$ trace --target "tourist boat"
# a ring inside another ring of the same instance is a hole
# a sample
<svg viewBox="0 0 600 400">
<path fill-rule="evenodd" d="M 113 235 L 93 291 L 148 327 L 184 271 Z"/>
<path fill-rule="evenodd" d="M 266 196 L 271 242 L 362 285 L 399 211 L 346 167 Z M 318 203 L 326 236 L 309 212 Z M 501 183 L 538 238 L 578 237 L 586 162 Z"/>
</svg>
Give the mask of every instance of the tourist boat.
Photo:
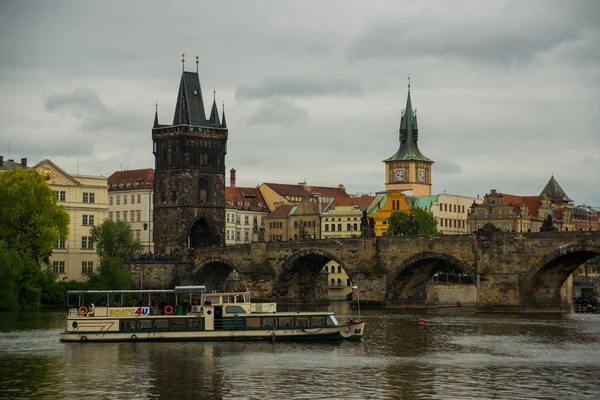
<svg viewBox="0 0 600 400">
<path fill-rule="evenodd" d="M 143 341 L 247 340 L 285 341 L 294 340 L 333 340 L 362 339 L 366 321 L 359 319 L 351 319 L 340 323 L 332 312 L 277 312 L 275 303 L 252 303 L 248 291 L 238 292 L 207 293 L 204 286 L 186 286 L 168 290 L 115 290 L 109 291 L 87 290 L 68 290 L 68 297 L 77 296 L 78 300 L 76 306 L 70 306 L 66 329 L 60 334 L 60 340 L 66 342 Z M 136 306 L 122 307 L 123 299 L 133 298 L 140 299 Z M 85 302 L 86 298 L 94 298 L 99 305 Z M 162 301 L 160 305 L 152 304 L 153 298 Z M 163 299 L 172 299 L 172 303 L 162 303 Z"/>
</svg>

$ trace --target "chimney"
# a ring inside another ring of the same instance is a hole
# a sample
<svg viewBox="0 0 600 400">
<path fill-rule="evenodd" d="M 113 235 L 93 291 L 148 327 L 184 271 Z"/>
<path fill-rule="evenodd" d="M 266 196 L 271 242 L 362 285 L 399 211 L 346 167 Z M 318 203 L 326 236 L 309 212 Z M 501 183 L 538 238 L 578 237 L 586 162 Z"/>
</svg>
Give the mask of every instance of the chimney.
<svg viewBox="0 0 600 400">
<path fill-rule="evenodd" d="M 236 171 L 233 167 L 230 171 L 230 187 L 235 187 L 236 185 Z"/>
<path fill-rule="evenodd" d="M 307 184 L 304 180 L 304 182 L 299 182 L 298 185 L 304 188 L 304 186 L 305 188 Z"/>
<path fill-rule="evenodd" d="M 346 190 L 343 184 L 339 184 L 338 187 L 339 189 L 345 192 Z"/>
<path fill-rule="evenodd" d="M 21 158 L 21 164 L 23 167 L 27 167 L 27 158 Z"/>
</svg>

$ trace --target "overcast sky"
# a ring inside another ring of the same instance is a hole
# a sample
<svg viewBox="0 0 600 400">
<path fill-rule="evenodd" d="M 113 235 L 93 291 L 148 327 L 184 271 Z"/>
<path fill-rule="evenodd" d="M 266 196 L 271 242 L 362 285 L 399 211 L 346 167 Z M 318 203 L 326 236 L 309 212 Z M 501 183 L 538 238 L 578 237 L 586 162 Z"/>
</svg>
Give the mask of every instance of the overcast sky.
<svg viewBox="0 0 600 400">
<path fill-rule="evenodd" d="M 30 166 L 48 157 L 67 172 L 107 176 L 117 170 L 154 167 L 151 132 L 156 101 L 161 124 L 172 123 L 181 70 L 181 52 L 186 53 L 186 70 L 195 71 L 195 55 L 200 56 L 200 77 L 208 115 L 215 86 L 217 103 L 224 102 L 229 130 L 227 169 L 236 168 L 238 186 L 255 186 L 264 182 L 295 183 L 305 180 L 311 185 L 345 185 L 349 193 L 372 193 L 384 189 L 384 162 L 397 151 L 400 114 L 406 103 L 407 77 L 411 76 L 413 106 L 419 110 L 419 150 L 433 161 L 433 191 L 473 196 L 486 194 L 491 189 L 518 195 L 538 195 L 552 174 L 575 202 L 600 207 L 600 1 L 285 1 L 138 1 L 0 1 L 0 154 L 17 160 L 27 156 Z"/>
</svg>

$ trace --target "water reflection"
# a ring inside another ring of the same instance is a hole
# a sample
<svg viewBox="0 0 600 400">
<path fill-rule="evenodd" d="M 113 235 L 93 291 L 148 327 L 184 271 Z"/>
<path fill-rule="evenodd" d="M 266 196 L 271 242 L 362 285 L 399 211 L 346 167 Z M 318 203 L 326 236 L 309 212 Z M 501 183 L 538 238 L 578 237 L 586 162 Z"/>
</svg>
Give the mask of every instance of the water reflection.
<svg viewBox="0 0 600 400">
<path fill-rule="evenodd" d="M 64 313 L 16 314 L 0 314 L 0 398 L 151 398 L 155 397 L 280 399 L 285 398 L 345 398 L 349 399 L 426 398 L 452 399 L 487 398 L 598 398 L 600 383 L 600 317 L 596 315 L 483 315 L 466 308 L 423 310 L 363 310 L 362 315 L 367 321 L 367 331 L 362 342 L 275 343 L 239 342 L 80 344 L 58 342 L 58 335 L 65 322 Z M 330 308 L 343 318 L 356 314 L 344 303 L 335 303 Z M 425 325 L 420 327 L 416 321 L 425 318 Z"/>
</svg>

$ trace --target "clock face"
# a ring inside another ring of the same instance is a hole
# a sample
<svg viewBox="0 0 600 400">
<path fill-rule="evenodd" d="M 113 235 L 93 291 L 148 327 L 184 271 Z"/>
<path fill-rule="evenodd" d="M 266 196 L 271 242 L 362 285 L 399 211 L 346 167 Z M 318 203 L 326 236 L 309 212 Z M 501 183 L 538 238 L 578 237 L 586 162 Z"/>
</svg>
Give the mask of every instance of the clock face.
<svg viewBox="0 0 600 400">
<path fill-rule="evenodd" d="M 425 182 L 425 171 L 423 170 L 419 170 L 417 174 L 418 183 L 419 182 Z"/>
<path fill-rule="evenodd" d="M 400 182 L 404 181 L 405 175 L 405 174 L 404 170 L 396 170 L 394 173 L 394 177 L 396 182 Z"/>
</svg>

